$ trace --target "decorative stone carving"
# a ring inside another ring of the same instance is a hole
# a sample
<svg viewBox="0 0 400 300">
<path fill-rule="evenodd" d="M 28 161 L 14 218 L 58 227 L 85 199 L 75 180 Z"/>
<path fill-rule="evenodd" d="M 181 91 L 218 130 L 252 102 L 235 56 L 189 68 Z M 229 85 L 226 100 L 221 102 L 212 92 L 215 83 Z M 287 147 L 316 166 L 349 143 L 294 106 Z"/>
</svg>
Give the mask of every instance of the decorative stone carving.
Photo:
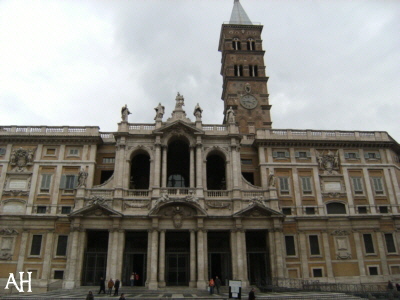
<svg viewBox="0 0 400 300">
<path fill-rule="evenodd" d="M 256 203 L 261 205 L 266 206 L 265 201 L 264 203 L 265 198 L 262 196 L 256 196 L 249 199 L 249 206 L 252 205 Z"/>
<path fill-rule="evenodd" d="M 0 231 L 0 235 L 17 235 L 18 233 L 19 232 L 15 229 L 5 228 L 6 229 L 1 229 Z"/>
<path fill-rule="evenodd" d="M 231 207 L 231 203 L 232 202 L 228 201 L 211 200 L 207 201 L 205 203 L 207 207 L 217 209 L 223 209 L 225 208 L 230 209 Z"/>
<path fill-rule="evenodd" d="M 0 260 L 12 260 L 12 253 L 6 252 L 0 252 Z"/>
<path fill-rule="evenodd" d="M 98 196 L 92 196 L 89 201 L 88 201 L 86 206 L 94 205 L 98 204 L 99 205 L 108 206 L 107 201 L 107 200 L 102 197 Z"/>
<path fill-rule="evenodd" d="M 188 207 L 176 205 L 165 208 L 162 215 L 172 218 L 174 225 L 175 228 L 180 228 L 182 227 L 183 219 L 193 217 L 194 213 L 194 210 Z"/>
<path fill-rule="evenodd" d="M 193 191 L 190 190 L 189 193 L 190 194 L 185 197 L 185 200 L 189 202 L 193 202 L 198 203 L 198 198 L 194 195 Z"/>
<path fill-rule="evenodd" d="M 3 195 L 6 196 L 28 196 L 29 194 L 29 192 L 28 191 L 16 190 L 9 190 L 7 191 L 3 191 Z"/>
<path fill-rule="evenodd" d="M 338 251 L 337 254 L 337 259 L 345 260 L 346 259 L 351 259 L 352 257 L 351 253 L 344 251 Z"/>
<path fill-rule="evenodd" d="M 174 111 L 172 113 L 171 118 L 168 119 L 167 122 L 173 122 L 171 121 L 181 120 L 185 122 L 191 122 L 191 120 L 186 117 L 186 113 L 183 109 L 184 103 L 184 97 L 178 92 L 175 101 L 176 99 L 176 103 Z"/>
<path fill-rule="evenodd" d="M 128 208 L 150 208 L 150 206 L 151 202 L 148 200 L 133 200 L 129 201 L 124 201 L 124 210 Z"/>
<path fill-rule="evenodd" d="M 275 172 L 271 171 L 268 178 L 268 186 L 271 188 L 275 188 L 276 186 L 276 176 L 275 178 L 274 173 Z"/>
<path fill-rule="evenodd" d="M 331 234 L 331 235 L 338 236 L 346 236 L 350 235 L 350 232 L 345 230 L 337 229 L 339 230 L 334 230 Z"/>
<path fill-rule="evenodd" d="M 235 114 L 233 109 L 232 106 L 227 110 L 226 115 L 226 122 L 229 123 L 235 123 Z"/>
<path fill-rule="evenodd" d="M 12 151 L 10 159 L 10 163 L 12 166 L 16 166 L 14 169 L 15 172 L 24 172 L 26 169 L 26 167 L 33 164 L 33 159 L 34 151 L 30 149 L 26 150 L 21 147 L 19 149 L 15 150 Z"/>
<path fill-rule="evenodd" d="M 338 151 L 334 152 L 330 150 L 328 150 L 328 152 L 323 151 L 322 153 L 317 152 L 317 159 L 319 167 L 320 170 L 324 170 L 325 175 L 326 174 L 338 174 L 339 166 L 339 158 Z"/>
<path fill-rule="evenodd" d="M 86 187 L 86 181 L 88 176 L 88 172 L 83 168 L 82 167 L 78 174 L 78 183 L 77 187 L 79 188 L 82 187 L 82 188 Z"/>
<path fill-rule="evenodd" d="M 202 111 L 201 106 L 200 108 L 199 104 L 198 102 L 194 109 L 193 115 L 196 117 L 196 121 L 201 121 L 203 109 Z"/>
<path fill-rule="evenodd" d="M 161 104 L 160 102 L 156 108 L 154 108 L 156 112 L 156 116 L 155 116 L 154 120 L 162 120 L 165 110 L 165 107 L 161 105 Z"/>
<path fill-rule="evenodd" d="M 122 122 L 128 122 L 128 115 L 131 114 L 131 113 L 128 108 L 126 103 L 125 106 L 124 105 L 121 109 L 121 116 Z"/>
</svg>

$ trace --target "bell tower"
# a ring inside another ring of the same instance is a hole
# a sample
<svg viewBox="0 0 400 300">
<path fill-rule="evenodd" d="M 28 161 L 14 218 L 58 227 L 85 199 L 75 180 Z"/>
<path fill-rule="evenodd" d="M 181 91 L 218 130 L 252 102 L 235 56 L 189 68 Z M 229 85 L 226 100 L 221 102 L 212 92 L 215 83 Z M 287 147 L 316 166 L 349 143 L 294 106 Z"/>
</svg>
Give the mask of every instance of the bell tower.
<svg viewBox="0 0 400 300">
<path fill-rule="evenodd" d="M 255 133 L 255 129 L 267 128 L 271 128 L 271 123 L 269 97 L 267 86 L 268 77 L 266 75 L 264 60 L 264 52 L 262 46 L 261 34 L 263 26 L 259 24 L 252 23 L 238 0 L 234 0 L 234 5 L 229 23 L 223 23 L 221 30 L 218 51 L 222 52 L 222 59 L 221 74 L 223 78 L 223 84 L 222 99 L 224 102 L 224 123 L 226 123 L 226 114 L 231 106 L 234 110 L 239 127 L 240 133 Z"/>
</svg>

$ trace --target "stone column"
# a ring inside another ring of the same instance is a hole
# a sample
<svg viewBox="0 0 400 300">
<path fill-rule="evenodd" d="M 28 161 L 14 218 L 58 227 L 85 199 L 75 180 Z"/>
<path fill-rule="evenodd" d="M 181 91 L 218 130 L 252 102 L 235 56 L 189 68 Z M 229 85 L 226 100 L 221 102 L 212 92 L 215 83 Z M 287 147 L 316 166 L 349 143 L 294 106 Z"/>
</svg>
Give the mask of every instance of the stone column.
<svg viewBox="0 0 400 300">
<path fill-rule="evenodd" d="M 148 286 L 150 290 L 157 290 L 158 288 L 157 274 L 158 268 L 158 231 L 153 229 L 152 233 L 151 246 L 151 257 L 150 276 L 149 275 L 150 279 Z"/>
<path fill-rule="evenodd" d="M 377 242 L 377 246 L 381 262 L 382 268 L 382 275 L 387 276 L 389 275 L 389 270 L 388 266 L 386 253 L 385 246 L 385 242 L 383 238 L 383 233 L 379 232 L 376 232 Z"/>
<path fill-rule="evenodd" d="M 76 286 L 80 286 L 81 281 L 82 273 L 84 258 L 84 254 L 85 250 L 84 246 L 86 241 L 86 231 L 82 228 L 79 233 L 78 244 L 80 246 L 77 252 L 77 258 L 75 272 L 75 278 Z"/>
<path fill-rule="evenodd" d="M 165 236 L 166 232 L 165 230 L 161 230 L 160 232 L 160 236 L 159 255 L 159 277 L 158 279 L 159 283 L 159 287 L 165 287 L 166 283 L 165 282 Z"/>
<path fill-rule="evenodd" d="M 237 251 L 237 258 L 238 272 L 238 276 L 239 280 L 242 280 L 242 287 L 246 287 L 245 283 L 247 280 L 247 270 L 246 265 L 248 264 L 245 264 L 246 255 L 244 252 L 246 248 L 242 246 L 244 242 L 245 244 L 245 241 L 243 241 L 243 237 L 244 233 L 243 230 L 237 230 L 236 233 L 236 239 L 237 245 L 236 243 Z"/>
<path fill-rule="evenodd" d="M 319 176 L 319 171 L 317 166 L 313 167 L 313 174 L 314 184 L 317 202 L 318 208 L 318 213 L 320 216 L 325 214 L 324 211 L 324 206 L 322 197 L 321 184 Z M 313 157 L 311 158 L 315 160 L 315 156 L 311 156 Z"/>
<path fill-rule="evenodd" d="M 360 276 L 365 277 L 366 275 L 364 261 L 363 248 L 362 250 L 363 244 L 362 240 L 361 242 L 360 234 L 359 232 L 355 232 L 353 233 L 356 250 L 358 264 Z"/>
<path fill-rule="evenodd" d="M 54 230 L 50 230 L 46 235 L 46 239 L 44 255 L 43 260 L 43 266 L 41 279 L 50 279 L 51 264 L 51 260 L 53 252 L 54 234 Z"/>
<path fill-rule="evenodd" d="M 334 279 L 334 275 L 332 266 L 332 262 L 329 241 L 329 236 L 327 232 L 322 232 L 322 239 L 324 250 L 325 259 L 327 271 L 327 275 L 329 281 L 329 279 Z"/>
<path fill-rule="evenodd" d="M 239 279 L 238 264 L 237 255 L 238 257 L 237 250 L 237 241 L 236 230 L 231 230 L 230 235 L 230 243 L 231 251 L 232 271 L 232 276 L 234 280 L 238 280 Z"/>
<path fill-rule="evenodd" d="M 347 167 L 343 167 L 344 182 L 346 187 L 346 192 L 348 200 L 349 212 L 350 215 L 354 215 L 355 213 L 355 208 L 353 194 L 352 190 L 353 191 Z"/>
<path fill-rule="evenodd" d="M 111 229 L 110 231 L 109 229 L 108 245 L 107 258 L 107 263 L 106 278 L 112 278 L 114 281 L 116 278 L 116 269 L 117 259 L 116 255 L 118 247 L 118 235 L 116 230 L 115 229 Z"/>
<path fill-rule="evenodd" d="M 231 148 L 232 161 L 233 185 L 233 189 L 238 189 L 239 187 L 239 171 L 238 171 L 240 167 L 238 165 L 237 150 L 238 146 L 234 145 L 232 145 Z"/>
<path fill-rule="evenodd" d="M 29 234 L 28 231 L 25 230 L 22 232 L 20 245 L 18 259 L 16 270 L 16 273 L 25 271 L 24 270 L 23 267 L 25 259 L 25 257 L 27 249 L 27 243 Z"/>
<path fill-rule="evenodd" d="M 192 146 L 191 145 L 189 149 L 190 151 L 190 188 L 194 188 L 195 186 L 195 166 L 194 151 L 194 147 Z"/>
<path fill-rule="evenodd" d="M 207 285 L 205 280 L 204 265 L 204 231 L 201 229 L 197 231 L 197 288 L 200 289 L 206 289 Z"/>
<path fill-rule="evenodd" d="M 155 159 L 154 170 L 154 174 L 153 183 L 154 187 L 159 188 L 160 186 L 160 177 L 161 171 L 160 173 L 161 163 L 161 145 L 160 143 L 156 143 L 155 146 Z"/>
<path fill-rule="evenodd" d="M 118 242 L 118 246 L 116 254 L 117 258 L 116 263 L 116 273 L 115 278 L 121 280 L 122 278 L 122 273 L 123 261 L 124 257 L 123 257 L 125 242 L 125 230 L 118 230 L 116 233 Z"/>
<path fill-rule="evenodd" d="M 363 172 L 365 183 L 365 187 L 369 204 L 370 206 L 370 212 L 373 214 L 377 212 L 374 200 L 374 194 L 372 190 L 371 182 L 367 168 L 363 168 Z"/>
<path fill-rule="evenodd" d="M 242 246 L 243 268 L 242 271 L 243 278 L 242 281 L 242 287 L 248 287 L 249 285 L 248 275 L 247 256 L 246 236 L 245 230 L 242 230 L 237 232 L 241 233 L 240 234 L 241 238 L 240 238 Z"/>
<path fill-rule="evenodd" d="M 150 269 L 152 256 L 151 258 L 151 250 L 152 242 L 151 244 L 152 238 L 152 230 L 148 230 L 147 248 L 147 254 L 146 259 L 147 257 L 146 272 L 146 279 L 145 286 L 148 287 L 149 285 L 150 279 L 150 275 L 151 271 Z"/>
<path fill-rule="evenodd" d="M 277 261 L 276 269 L 278 277 L 284 277 L 285 262 L 284 255 L 284 250 L 282 240 L 283 237 L 282 230 L 278 228 L 274 230 L 275 239 L 276 253 L 276 263 Z"/>
<path fill-rule="evenodd" d="M 393 186 L 397 186 L 398 188 L 398 185 L 396 181 L 392 182 L 395 184 L 392 184 L 391 175 L 388 168 L 386 168 L 383 170 L 384 174 L 384 179 L 387 191 L 388 196 L 390 203 L 392 212 L 396 213 L 395 212 L 396 203 L 395 194 L 393 188 Z"/>
<path fill-rule="evenodd" d="M 162 148 L 162 187 L 166 187 L 167 185 L 167 153 L 168 147 L 165 145 L 163 145 Z"/>
<path fill-rule="evenodd" d="M 75 276 L 77 267 L 78 255 L 78 251 L 80 246 L 83 247 L 83 245 L 79 245 L 79 228 L 75 227 L 74 229 L 73 227 L 69 236 L 69 239 L 72 239 L 68 242 L 67 261 L 65 279 L 63 283 L 63 288 L 66 289 L 72 289 L 76 287 L 75 282 Z"/>
<path fill-rule="evenodd" d="M 293 167 L 292 169 L 293 175 L 293 181 L 292 194 L 294 195 L 296 206 L 297 212 L 295 213 L 299 216 L 304 215 L 303 210 L 303 205 L 301 197 L 301 193 L 299 185 L 299 179 L 298 174 L 297 167 Z"/>
<path fill-rule="evenodd" d="M 273 231 L 269 230 L 268 233 L 269 249 L 270 259 L 271 273 L 272 277 L 278 277 L 276 269 L 277 269 L 277 259 L 275 245 L 275 236 Z M 287 277 L 287 274 L 285 274 L 286 276 L 284 277 Z"/>
<path fill-rule="evenodd" d="M 268 187 L 268 178 L 266 169 L 265 164 L 265 151 L 264 146 L 259 146 L 258 149 L 259 162 L 259 166 L 261 177 L 261 184 L 263 189 L 267 189 Z"/>
<path fill-rule="evenodd" d="M 203 245 L 204 253 L 204 271 L 206 283 L 209 281 L 209 277 L 208 264 L 208 230 L 204 230 L 204 237 L 203 235 L 204 241 Z"/>
<path fill-rule="evenodd" d="M 299 238 L 300 246 L 299 248 L 301 265 L 302 273 L 302 278 L 305 279 L 309 278 L 308 261 L 308 255 L 307 248 L 308 250 L 306 239 L 306 234 L 302 232 L 299 233 Z"/>
<path fill-rule="evenodd" d="M 202 175 L 202 144 L 200 143 L 198 143 L 196 149 L 196 186 L 198 189 L 202 189 L 203 188 Z"/>
<path fill-rule="evenodd" d="M 189 287 L 193 287 L 192 288 L 196 286 L 196 243 L 195 230 L 190 230 L 190 278 Z"/>
</svg>

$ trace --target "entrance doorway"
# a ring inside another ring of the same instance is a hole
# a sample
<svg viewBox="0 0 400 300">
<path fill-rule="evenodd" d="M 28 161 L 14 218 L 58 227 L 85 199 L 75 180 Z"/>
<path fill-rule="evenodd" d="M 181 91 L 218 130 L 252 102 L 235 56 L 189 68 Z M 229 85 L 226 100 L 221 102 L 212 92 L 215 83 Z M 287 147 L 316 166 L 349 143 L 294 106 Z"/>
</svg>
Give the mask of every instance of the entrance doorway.
<svg viewBox="0 0 400 300">
<path fill-rule="evenodd" d="M 167 286 L 188 286 L 190 278 L 190 259 L 189 261 L 190 253 L 190 236 L 189 232 L 185 231 L 179 232 L 168 232 L 167 230 L 166 235 L 165 251 L 166 255 L 166 265 L 165 280 Z"/>
<path fill-rule="evenodd" d="M 83 270 L 82 285 L 90 286 L 97 285 L 102 276 L 105 280 L 107 263 L 108 239 L 108 231 L 93 231 L 87 230 L 87 245 L 85 250 Z"/>
<path fill-rule="evenodd" d="M 208 278 L 214 278 L 214 280 L 217 275 L 219 277 L 223 285 L 228 285 L 228 280 L 232 279 L 231 270 L 231 264 L 230 241 L 230 233 L 225 231 L 221 232 L 216 231 L 214 232 L 208 232 L 208 273 L 209 271 Z"/>
<path fill-rule="evenodd" d="M 124 256 L 123 273 L 122 284 L 126 286 L 130 284 L 130 277 L 133 272 L 137 273 L 139 276 L 139 280 L 135 280 L 135 286 L 144 286 L 146 281 L 147 275 L 147 249 L 148 237 L 147 232 L 142 231 L 138 232 L 126 232 L 125 239 L 125 249 Z"/>
<path fill-rule="evenodd" d="M 267 282 L 270 278 L 270 266 L 268 246 L 267 236 L 268 232 L 265 230 L 259 230 L 255 231 L 247 231 L 246 234 L 247 265 L 248 267 L 248 277 L 250 284 L 256 284 L 262 282 Z"/>
</svg>

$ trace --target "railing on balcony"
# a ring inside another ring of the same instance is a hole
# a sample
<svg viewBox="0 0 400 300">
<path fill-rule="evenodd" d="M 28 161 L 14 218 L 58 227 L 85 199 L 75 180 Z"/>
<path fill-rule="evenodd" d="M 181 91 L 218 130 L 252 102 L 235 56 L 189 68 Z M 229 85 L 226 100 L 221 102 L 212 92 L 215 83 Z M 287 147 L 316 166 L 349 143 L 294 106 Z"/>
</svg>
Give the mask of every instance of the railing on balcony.
<svg viewBox="0 0 400 300">
<path fill-rule="evenodd" d="M 155 125 L 153 124 L 129 124 L 129 131 L 150 131 L 155 129 Z"/>
<path fill-rule="evenodd" d="M 93 190 L 89 190 L 89 196 L 95 196 L 109 199 L 114 197 L 113 196 L 114 190 L 112 189 L 91 189 Z"/>
<path fill-rule="evenodd" d="M 165 188 L 165 192 L 166 191 L 168 195 L 175 196 L 186 196 L 190 194 L 190 192 L 194 193 L 194 189 L 188 188 Z"/>
<path fill-rule="evenodd" d="M 210 190 L 206 191 L 206 197 L 211 198 L 225 198 L 229 197 L 229 191 L 225 190 Z"/>
<path fill-rule="evenodd" d="M 124 197 L 128 197 L 139 198 L 148 197 L 151 191 L 142 189 L 138 189 L 136 190 L 125 190 L 124 193 Z"/>
<path fill-rule="evenodd" d="M 74 136 L 76 135 L 81 136 L 79 135 L 86 136 L 99 136 L 99 127 L 95 126 L 83 126 L 85 127 L 79 126 L 0 126 L 0 135 L 13 135 L 17 134 L 18 135 L 50 135 L 48 136 L 57 135 L 70 135 Z"/>
</svg>

